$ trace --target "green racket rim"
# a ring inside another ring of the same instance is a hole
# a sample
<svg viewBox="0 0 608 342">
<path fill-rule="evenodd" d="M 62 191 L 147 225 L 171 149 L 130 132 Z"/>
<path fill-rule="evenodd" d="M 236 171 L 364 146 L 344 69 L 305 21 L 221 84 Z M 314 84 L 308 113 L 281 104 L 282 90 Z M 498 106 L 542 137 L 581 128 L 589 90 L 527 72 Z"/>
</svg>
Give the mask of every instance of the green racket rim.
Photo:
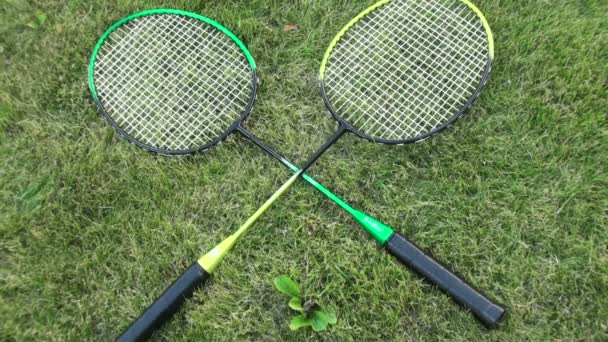
<svg viewBox="0 0 608 342">
<path fill-rule="evenodd" d="M 95 101 L 98 101 L 98 98 L 94 81 L 94 73 L 95 63 L 99 50 L 110 34 L 123 25 L 135 19 L 151 15 L 168 14 L 179 15 L 188 17 L 202 21 L 214 27 L 224 33 L 233 40 L 245 55 L 255 75 L 256 64 L 251 54 L 244 44 L 235 34 L 219 23 L 207 17 L 194 13 L 186 11 L 174 9 L 162 9 L 154 9 L 138 12 L 128 16 L 120 20 L 114 24 L 101 36 L 96 45 L 91 56 L 88 69 L 88 81 L 90 90 Z"/>
<path fill-rule="evenodd" d="M 341 31 L 337 34 L 328 47 L 324 55 L 320 69 L 319 80 L 323 81 L 325 76 L 326 67 L 331 53 L 334 48 L 349 29 L 359 21 L 370 13 L 379 8 L 394 1 L 395 0 L 382 0 L 364 10 L 344 26 Z M 472 3 L 468 0 L 459 0 L 473 10 L 480 19 L 485 30 L 488 40 L 488 48 L 490 63 L 494 58 L 494 40 L 492 31 L 483 13 Z"/>
</svg>

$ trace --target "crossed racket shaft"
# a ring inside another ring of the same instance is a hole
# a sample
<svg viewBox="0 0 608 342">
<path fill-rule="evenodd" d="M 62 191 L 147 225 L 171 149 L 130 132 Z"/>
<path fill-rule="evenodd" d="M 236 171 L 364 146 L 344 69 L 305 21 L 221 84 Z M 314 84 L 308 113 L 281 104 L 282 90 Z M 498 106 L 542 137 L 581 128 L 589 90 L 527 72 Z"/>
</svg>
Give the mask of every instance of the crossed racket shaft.
<svg viewBox="0 0 608 342">
<path fill-rule="evenodd" d="M 316 189 L 336 203 L 351 215 L 381 245 L 401 262 L 454 298 L 456 302 L 468 309 L 487 327 L 494 328 L 506 311 L 493 302 L 461 278 L 451 272 L 442 264 L 435 260 L 412 242 L 396 232 L 389 226 L 366 214 L 353 208 L 347 203 L 304 172 L 301 176 Z M 219 264 L 208 260 L 217 260 L 227 254 L 226 246 L 232 247 L 235 242 L 234 234 L 213 250 L 189 267 L 117 340 L 124 341 L 138 340 L 149 335 L 163 324 L 187 299 L 191 297 L 196 289 L 204 285 Z M 296 174 L 290 179 L 295 179 L 300 170 L 293 164 L 251 133 L 239 126 L 238 131 Z"/>
<path fill-rule="evenodd" d="M 402 144 L 422 141 L 442 131 L 463 115 L 477 98 L 489 75 L 493 58 L 493 38 L 487 22 L 479 10 L 467 0 L 441 0 L 421 2 L 414 0 L 383 0 L 364 11 L 347 24 L 331 43 L 323 59 L 319 76 L 322 98 L 328 110 L 339 123 L 336 133 L 299 168 L 294 165 L 243 127 L 243 123 L 253 109 L 257 93 L 256 64 L 247 48 L 232 32 L 213 20 L 190 12 L 164 9 L 140 12 L 125 18 L 110 27 L 95 46 L 89 67 L 89 85 L 96 105 L 107 120 L 121 135 L 138 146 L 161 154 L 182 155 L 209 149 L 237 131 L 295 172 L 239 229 L 192 265 L 119 337 L 120 341 L 143 340 L 164 323 L 196 289 L 205 283 L 237 241 L 271 205 L 301 177 L 344 209 L 391 254 L 445 292 L 470 311 L 486 326 L 494 328 L 505 313 L 503 309 L 385 224 L 352 207 L 305 173 L 316 160 L 347 132 L 370 141 L 388 144 Z"/>
</svg>

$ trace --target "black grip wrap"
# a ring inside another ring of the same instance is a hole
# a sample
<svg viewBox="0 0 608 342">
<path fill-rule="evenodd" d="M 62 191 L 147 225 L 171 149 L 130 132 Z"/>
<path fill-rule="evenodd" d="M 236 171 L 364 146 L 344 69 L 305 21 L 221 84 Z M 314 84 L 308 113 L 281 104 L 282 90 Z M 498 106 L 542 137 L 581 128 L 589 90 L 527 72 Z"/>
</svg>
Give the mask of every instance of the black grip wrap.
<svg viewBox="0 0 608 342">
<path fill-rule="evenodd" d="M 398 234 L 394 234 L 385 245 L 386 249 L 403 263 L 410 267 L 425 278 L 437 286 L 452 297 L 456 302 L 468 309 L 488 328 L 495 328 L 505 313 L 505 309 L 494 303 L 457 276 L 426 254 L 414 244 Z"/>
<path fill-rule="evenodd" d="M 133 341 L 144 341 L 148 339 L 152 333 L 171 317 L 172 314 L 177 311 L 183 302 L 188 298 L 192 296 L 194 291 L 199 287 L 203 285 L 210 276 L 197 262 L 189 268 L 130 326 L 116 341 L 122 342 Z"/>
</svg>

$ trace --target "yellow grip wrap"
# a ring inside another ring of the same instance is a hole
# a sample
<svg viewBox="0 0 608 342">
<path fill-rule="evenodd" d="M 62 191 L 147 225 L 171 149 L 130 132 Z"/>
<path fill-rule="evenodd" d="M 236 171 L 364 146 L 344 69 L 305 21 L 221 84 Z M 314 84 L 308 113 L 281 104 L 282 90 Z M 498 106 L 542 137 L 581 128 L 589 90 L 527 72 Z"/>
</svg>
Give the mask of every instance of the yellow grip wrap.
<svg viewBox="0 0 608 342">
<path fill-rule="evenodd" d="M 206 271 L 211 274 L 219 265 L 223 259 L 226 254 L 230 251 L 235 244 L 238 239 L 231 235 L 202 257 L 197 261 L 201 266 Z"/>
</svg>

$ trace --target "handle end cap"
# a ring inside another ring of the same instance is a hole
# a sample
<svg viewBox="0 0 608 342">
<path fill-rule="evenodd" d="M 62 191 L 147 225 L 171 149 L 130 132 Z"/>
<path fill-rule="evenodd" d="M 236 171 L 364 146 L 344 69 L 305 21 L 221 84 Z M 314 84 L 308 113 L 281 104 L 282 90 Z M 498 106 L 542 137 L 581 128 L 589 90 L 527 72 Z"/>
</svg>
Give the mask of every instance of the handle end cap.
<svg viewBox="0 0 608 342">
<path fill-rule="evenodd" d="M 499 323 L 504 319 L 506 313 L 505 309 L 497 305 L 493 305 L 488 308 L 482 313 L 481 313 L 479 317 L 482 322 L 486 327 L 490 329 L 494 329 L 498 327 Z"/>
</svg>

